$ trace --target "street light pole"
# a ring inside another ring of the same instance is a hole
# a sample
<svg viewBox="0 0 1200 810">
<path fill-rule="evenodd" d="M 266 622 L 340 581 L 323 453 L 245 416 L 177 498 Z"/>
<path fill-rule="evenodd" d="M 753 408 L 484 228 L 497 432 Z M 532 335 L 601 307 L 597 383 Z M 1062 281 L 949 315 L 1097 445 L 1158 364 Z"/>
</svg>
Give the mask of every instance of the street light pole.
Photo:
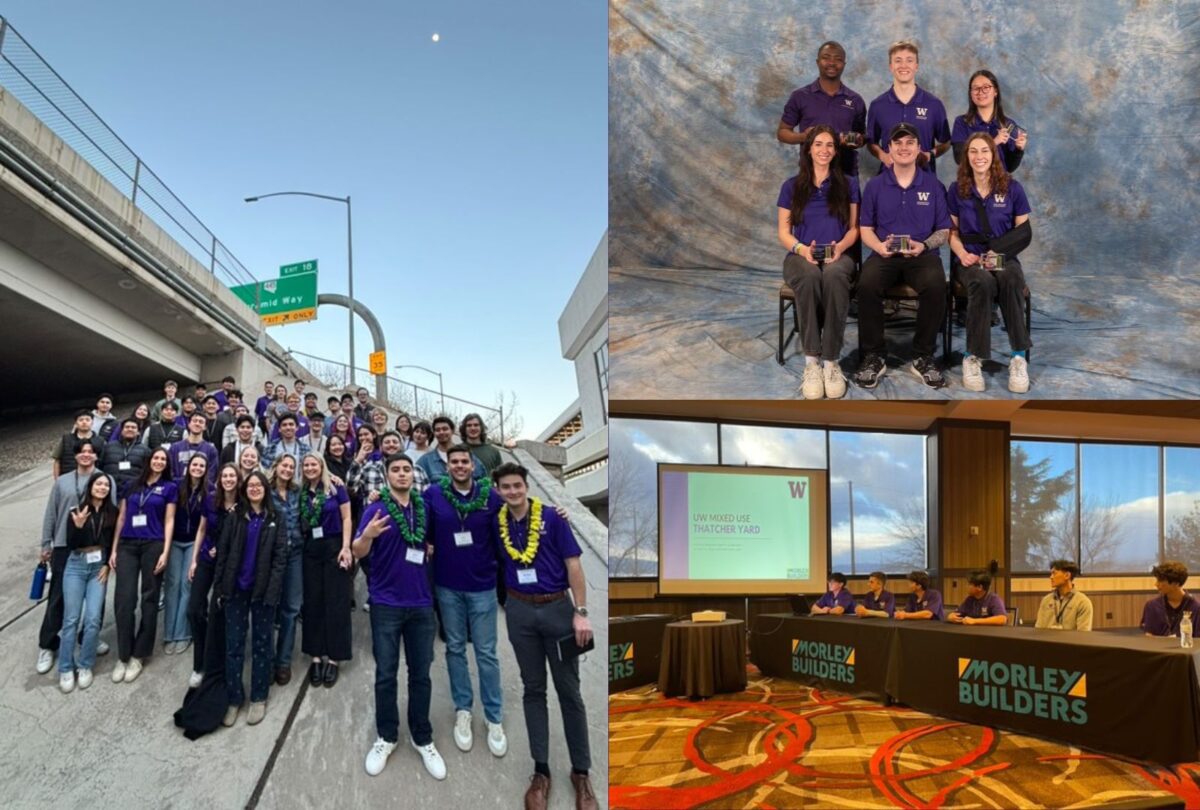
<svg viewBox="0 0 1200 810">
<path fill-rule="evenodd" d="M 445 415 L 445 402 L 443 382 L 443 378 L 441 373 L 418 365 L 407 364 L 393 366 L 397 370 L 404 368 L 414 368 L 436 375 L 439 380 L 439 392 L 441 407 L 441 413 Z M 415 402 L 415 393 L 414 395 L 414 404 Z"/>
</svg>

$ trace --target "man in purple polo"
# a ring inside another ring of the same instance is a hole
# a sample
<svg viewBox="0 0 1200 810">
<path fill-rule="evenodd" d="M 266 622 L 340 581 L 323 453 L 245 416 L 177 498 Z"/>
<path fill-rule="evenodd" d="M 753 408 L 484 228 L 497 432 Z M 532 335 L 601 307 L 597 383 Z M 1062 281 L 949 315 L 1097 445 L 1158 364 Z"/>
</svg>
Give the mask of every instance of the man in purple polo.
<svg viewBox="0 0 1200 810">
<path fill-rule="evenodd" d="M 927 573 L 920 571 L 912 571 L 907 577 L 911 590 L 905 609 L 895 611 L 894 618 L 898 620 L 931 620 L 940 621 L 944 620 L 943 607 L 943 600 L 939 591 L 930 588 L 930 579 Z"/>
<path fill-rule="evenodd" d="M 1144 608 L 1140 626 L 1148 636 L 1177 636 L 1184 612 L 1191 614 L 1193 627 L 1200 627 L 1200 601 L 1184 591 L 1183 587 L 1189 575 L 1186 565 L 1177 561 L 1167 561 L 1155 566 L 1152 571 L 1155 581 L 1155 586 L 1160 595 L 1149 600 Z"/>
<path fill-rule="evenodd" d="M 958 624 L 971 625 L 995 625 L 1002 626 L 1007 623 L 1007 613 L 1003 600 L 996 594 L 990 591 L 991 577 L 987 571 L 979 570 L 970 574 L 968 580 L 968 596 L 957 609 L 947 617 L 948 621 Z"/>
<path fill-rule="evenodd" d="M 870 181 L 863 192 L 860 216 L 860 235 L 863 245 L 874 252 L 863 264 L 857 295 L 862 359 L 855 379 L 862 388 L 874 388 L 886 372 L 883 303 L 883 293 L 901 279 L 919 293 L 916 329 L 913 340 L 914 358 L 910 370 L 929 387 L 942 388 L 946 381 L 932 357 L 946 310 L 946 280 L 938 249 L 947 241 L 951 226 L 945 190 L 934 173 L 917 170 L 918 134 L 910 123 L 896 124 L 889 137 L 893 164 Z"/>
<path fill-rule="evenodd" d="M 840 615 L 853 610 L 855 602 L 853 595 L 846 588 L 846 576 L 839 572 L 833 572 L 830 576 L 828 582 L 828 590 L 810 609 L 811 615 L 827 614 Z"/>
<path fill-rule="evenodd" d="M 909 123 L 918 134 L 920 151 L 917 158 L 917 165 L 936 174 L 936 157 L 949 149 L 951 134 L 944 105 L 939 99 L 916 84 L 915 79 L 919 63 L 918 48 L 913 42 L 900 41 L 892 44 L 888 51 L 889 69 L 893 76 L 893 87 L 872 101 L 867 112 L 867 139 L 869 151 L 881 161 L 881 171 L 893 165 L 894 157 L 891 153 L 889 133 L 900 123 Z"/>
<path fill-rule="evenodd" d="M 216 400 L 221 411 L 229 407 L 229 394 L 235 390 L 236 381 L 234 377 L 227 375 L 222 379 L 221 388 L 212 395 Z"/>
<path fill-rule="evenodd" d="M 868 592 L 864 597 L 863 602 L 856 607 L 854 613 L 861 618 L 892 618 L 895 612 L 895 598 L 893 594 L 885 589 L 887 579 L 886 574 L 881 571 L 876 571 L 869 574 L 868 585 Z"/>
<path fill-rule="evenodd" d="M 840 81 L 846 62 L 845 49 L 836 41 L 826 41 L 819 48 L 816 60 L 819 71 L 817 81 L 793 91 L 786 104 L 777 132 L 777 139 L 783 143 L 801 145 L 805 144 L 812 127 L 819 124 L 829 125 L 840 135 L 843 174 L 856 176 L 858 172 L 858 158 L 856 150 L 862 145 L 865 132 L 866 106 L 863 98 Z M 859 137 L 854 143 L 848 143 L 842 135 L 850 132 L 856 133 Z"/>
<path fill-rule="evenodd" d="M 187 420 L 187 433 L 183 439 L 172 444 L 167 451 L 171 467 L 171 481 L 185 481 L 187 467 L 192 456 L 199 454 L 206 456 L 208 463 L 208 479 L 210 484 L 215 481 L 219 463 L 219 454 L 215 446 L 203 438 L 208 422 L 203 412 L 194 411 Z"/>
</svg>

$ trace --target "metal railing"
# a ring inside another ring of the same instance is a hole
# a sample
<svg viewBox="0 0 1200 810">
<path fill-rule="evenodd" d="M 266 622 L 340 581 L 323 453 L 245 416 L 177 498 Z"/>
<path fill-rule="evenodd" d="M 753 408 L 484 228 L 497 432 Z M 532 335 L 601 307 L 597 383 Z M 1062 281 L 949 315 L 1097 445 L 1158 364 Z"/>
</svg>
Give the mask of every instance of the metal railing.
<svg viewBox="0 0 1200 810">
<path fill-rule="evenodd" d="M 503 407 L 498 408 L 447 394 L 389 375 L 387 379 L 388 401 L 386 405 L 390 410 L 407 412 L 414 422 L 420 419 L 428 420 L 443 414 L 453 419 L 456 425 L 467 412 L 479 412 L 490 435 L 498 435 L 502 444 L 505 440 L 506 423 Z M 289 349 L 287 356 L 304 359 L 303 365 L 314 374 L 325 387 L 331 390 L 353 389 L 360 386 L 371 388 L 375 376 L 367 369 L 356 367 L 352 376 L 346 363 Z"/>
<path fill-rule="evenodd" d="M 228 286 L 255 282 L 253 275 L 201 221 L 5 19 L 0 16 L 0 85 L 70 147 L 199 262 Z"/>
</svg>

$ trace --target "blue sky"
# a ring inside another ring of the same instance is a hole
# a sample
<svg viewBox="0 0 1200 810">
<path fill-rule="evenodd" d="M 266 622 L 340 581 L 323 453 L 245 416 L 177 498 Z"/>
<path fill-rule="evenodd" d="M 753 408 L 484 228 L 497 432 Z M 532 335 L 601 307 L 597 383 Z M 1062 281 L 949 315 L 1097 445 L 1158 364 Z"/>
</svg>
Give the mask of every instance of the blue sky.
<svg viewBox="0 0 1200 810">
<path fill-rule="evenodd" d="M 389 364 L 416 363 L 444 373 L 446 392 L 490 404 L 499 390 L 517 392 L 528 438 L 539 432 L 577 396 L 573 368 L 561 358 L 556 321 L 607 226 L 607 13 L 605 4 L 580 0 L 535 3 L 443 2 L 431 3 L 201 2 L 108 4 L 11 0 L 2 12 L 12 24 L 259 279 L 275 277 L 280 263 L 319 258 L 322 292 L 346 292 L 345 210 L 340 204 L 292 197 L 245 204 L 243 197 L 288 189 L 353 197 L 355 291 L 384 323 Z M 344 362 L 348 351 L 346 311 L 323 307 L 317 322 L 270 329 L 274 338 L 287 347 Z M 357 364 L 366 367 L 370 333 L 361 324 L 356 333 Z M 436 377 L 405 370 L 404 378 L 436 389 Z"/>
</svg>

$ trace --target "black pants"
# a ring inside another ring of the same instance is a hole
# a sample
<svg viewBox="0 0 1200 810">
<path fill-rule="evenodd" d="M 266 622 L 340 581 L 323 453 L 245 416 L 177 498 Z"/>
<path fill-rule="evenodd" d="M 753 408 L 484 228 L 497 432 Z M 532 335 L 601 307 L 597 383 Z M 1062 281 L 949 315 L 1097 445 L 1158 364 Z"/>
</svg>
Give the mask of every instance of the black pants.
<svg viewBox="0 0 1200 810">
<path fill-rule="evenodd" d="M 925 253 L 915 258 L 901 257 L 884 258 L 874 253 L 864 262 L 857 294 L 860 342 L 863 353 L 885 354 L 883 311 L 883 292 L 901 280 L 918 291 L 918 308 L 913 347 L 915 354 L 929 356 L 934 354 L 937 337 L 945 316 L 946 280 L 939 256 Z"/>
<path fill-rule="evenodd" d="M 850 254 L 845 254 L 836 261 L 820 267 L 795 254 L 789 254 L 784 260 L 783 279 L 793 291 L 801 325 L 802 347 L 805 355 L 820 357 L 824 360 L 837 362 L 841 354 L 850 298 L 850 289 L 855 267 Z"/>
<path fill-rule="evenodd" d="M 57 651 L 60 643 L 59 634 L 63 626 L 64 606 L 62 584 L 65 567 L 70 551 L 65 547 L 52 547 L 50 561 L 51 579 L 44 617 L 39 632 L 39 649 Z"/>
<path fill-rule="evenodd" d="M 312 657 L 327 657 L 336 662 L 351 660 L 351 620 L 350 601 L 352 593 L 352 579 L 350 573 L 338 566 L 337 556 L 343 542 L 339 536 L 308 540 L 304 548 L 302 564 L 303 598 L 301 613 L 302 627 L 302 653 Z"/>
<path fill-rule="evenodd" d="M 1020 263 L 1016 258 L 1006 259 L 1004 271 L 994 272 L 986 270 L 977 264 L 959 269 L 960 277 L 968 292 L 968 302 L 966 311 L 967 351 L 986 361 L 991 355 L 991 323 L 992 301 L 997 297 L 1012 351 L 1024 351 L 1031 347 L 1031 342 L 1025 325 L 1024 296 L 1025 281 Z"/>
<path fill-rule="evenodd" d="M 115 603 L 119 659 L 127 663 L 131 657 L 148 658 L 153 654 L 156 635 L 159 594 L 163 576 L 154 574 L 154 569 L 164 549 L 164 540 L 128 540 L 122 539 L 118 547 Z M 135 616 L 140 594 L 141 616 L 135 627 Z"/>
<path fill-rule="evenodd" d="M 205 658 L 209 609 L 209 595 L 213 581 L 215 570 L 214 563 L 206 559 L 202 552 L 197 559 L 195 576 L 191 584 L 188 603 L 186 607 L 188 620 L 192 630 L 193 646 L 193 672 L 205 672 Z"/>
</svg>

